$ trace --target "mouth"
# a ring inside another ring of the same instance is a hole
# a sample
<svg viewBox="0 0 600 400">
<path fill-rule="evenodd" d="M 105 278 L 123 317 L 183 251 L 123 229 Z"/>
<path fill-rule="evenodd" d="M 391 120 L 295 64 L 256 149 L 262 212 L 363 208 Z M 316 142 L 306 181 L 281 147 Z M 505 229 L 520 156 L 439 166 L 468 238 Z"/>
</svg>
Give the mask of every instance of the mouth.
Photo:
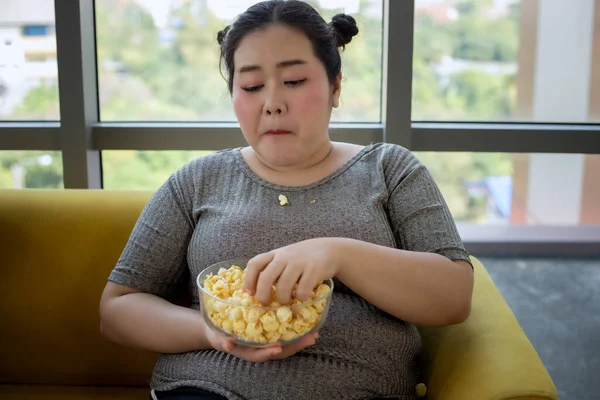
<svg viewBox="0 0 600 400">
<path fill-rule="evenodd" d="M 274 130 L 270 130 L 264 133 L 267 135 L 284 135 L 289 134 L 292 132 L 285 130 L 278 129 Z"/>
</svg>

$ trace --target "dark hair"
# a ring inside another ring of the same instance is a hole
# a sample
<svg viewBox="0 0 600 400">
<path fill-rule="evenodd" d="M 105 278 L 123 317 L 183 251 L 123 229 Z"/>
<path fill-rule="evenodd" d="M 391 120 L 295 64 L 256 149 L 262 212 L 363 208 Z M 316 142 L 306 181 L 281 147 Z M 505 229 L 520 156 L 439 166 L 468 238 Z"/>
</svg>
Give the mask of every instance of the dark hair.
<svg viewBox="0 0 600 400">
<path fill-rule="evenodd" d="M 238 16 L 234 23 L 218 32 L 217 39 L 221 49 L 221 62 L 224 61 L 227 71 L 227 77 L 228 89 L 231 95 L 233 89 L 234 61 L 234 54 L 244 36 L 252 32 L 265 28 L 271 24 L 277 23 L 296 28 L 303 32 L 312 43 L 316 57 L 323 63 L 330 81 L 333 84 L 341 70 L 341 57 L 338 48 L 344 48 L 359 31 L 355 20 L 352 16 L 344 14 L 336 14 L 330 23 L 326 22 L 312 6 L 300 0 L 268 0 L 255 4 Z"/>
</svg>

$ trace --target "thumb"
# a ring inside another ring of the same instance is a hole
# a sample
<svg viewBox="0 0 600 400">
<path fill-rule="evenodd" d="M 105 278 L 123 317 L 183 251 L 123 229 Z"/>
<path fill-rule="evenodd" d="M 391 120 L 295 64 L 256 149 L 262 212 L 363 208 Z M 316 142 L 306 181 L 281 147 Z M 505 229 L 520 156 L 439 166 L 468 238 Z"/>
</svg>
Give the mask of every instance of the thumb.
<svg viewBox="0 0 600 400">
<path fill-rule="evenodd" d="M 224 352 L 228 352 L 228 353 L 232 351 L 235 345 L 235 344 L 231 338 L 221 338 L 220 340 L 221 348 Z"/>
</svg>

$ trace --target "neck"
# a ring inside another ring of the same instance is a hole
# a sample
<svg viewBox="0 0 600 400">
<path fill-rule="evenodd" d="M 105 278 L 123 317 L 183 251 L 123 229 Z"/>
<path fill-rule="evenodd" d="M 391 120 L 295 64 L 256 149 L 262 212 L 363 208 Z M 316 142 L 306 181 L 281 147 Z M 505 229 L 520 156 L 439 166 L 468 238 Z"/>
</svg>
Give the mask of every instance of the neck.
<svg viewBox="0 0 600 400">
<path fill-rule="evenodd" d="M 261 165 L 274 172 L 283 173 L 291 173 L 309 170 L 325 162 L 330 156 L 334 148 L 334 143 L 328 140 L 325 145 L 322 146 L 307 159 L 303 162 L 295 165 L 283 166 L 272 165 L 261 158 L 257 152 L 252 152 Z"/>
</svg>

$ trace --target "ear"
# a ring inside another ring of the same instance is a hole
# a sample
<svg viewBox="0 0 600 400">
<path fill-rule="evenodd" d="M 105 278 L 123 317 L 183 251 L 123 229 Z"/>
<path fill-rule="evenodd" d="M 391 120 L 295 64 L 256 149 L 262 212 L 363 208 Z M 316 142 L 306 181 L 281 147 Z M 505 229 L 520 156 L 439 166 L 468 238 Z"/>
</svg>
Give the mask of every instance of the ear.
<svg viewBox="0 0 600 400">
<path fill-rule="evenodd" d="M 341 72 L 337 75 L 336 80 L 332 86 L 333 86 L 332 100 L 332 106 L 336 109 L 339 105 L 339 100 L 340 100 L 342 84 L 341 85 L 342 78 L 342 74 Z"/>
</svg>

